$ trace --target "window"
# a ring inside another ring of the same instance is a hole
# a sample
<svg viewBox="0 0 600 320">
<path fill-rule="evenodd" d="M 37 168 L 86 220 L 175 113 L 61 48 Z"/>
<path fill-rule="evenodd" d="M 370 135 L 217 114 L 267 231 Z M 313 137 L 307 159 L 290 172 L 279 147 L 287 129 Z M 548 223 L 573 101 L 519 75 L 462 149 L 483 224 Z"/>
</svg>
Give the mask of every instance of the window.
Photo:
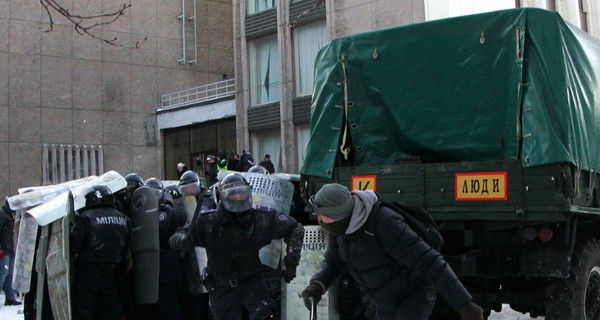
<svg viewBox="0 0 600 320">
<path fill-rule="evenodd" d="M 280 97 L 280 73 L 279 56 L 277 40 L 277 35 L 272 35 L 249 42 L 249 55 L 251 95 L 251 103 L 255 105 L 279 101 Z"/>
<path fill-rule="evenodd" d="M 248 14 L 252 14 L 267 10 L 275 7 L 276 5 L 276 0 L 248 0 Z"/>
<path fill-rule="evenodd" d="M 513 0 L 488 0 L 484 1 L 462 0 L 425 0 L 425 6 L 426 20 L 432 20 L 458 16 L 499 10 L 515 8 L 517 3 Z"/>
<path fill-rule="evenodd" d="M 274 166 L 276 173 L 281 171 L 280 161 L 281 157 L 281 133 L 280 129 L 273 129 L 269 130 L 265 130 L 258 132 L 251 133 L 251 143 L 252 149 L 250 150 L 257 164 L 264 160 L 264 154 L 269 154 Z"/>
<path fill-rule="evenodd" d="M 588 26 L 588 22 L 587 11 L 583 0 L 579 0 L 578 3 L 579 8 L 580 26 L 583 31 L 588 32 L 589 32 Z"/>
<path fill-rule="evenodd" d="M 314 78 L 314 62 L 318 51 L 327 43 L 327 30 L 325 21 L 323 21 L 299 27 L 294 29 L 294 44 L 295 48 L 294 52 L 295 64 L 296 95 L 299 96 L 311 95 L 313 90 Z"/>
</svg>

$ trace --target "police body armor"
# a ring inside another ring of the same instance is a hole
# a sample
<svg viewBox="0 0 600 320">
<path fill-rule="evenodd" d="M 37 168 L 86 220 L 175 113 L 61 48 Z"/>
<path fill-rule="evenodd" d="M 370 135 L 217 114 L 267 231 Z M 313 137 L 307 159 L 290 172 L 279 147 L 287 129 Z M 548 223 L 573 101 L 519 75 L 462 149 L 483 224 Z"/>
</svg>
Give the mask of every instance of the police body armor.
<svg viewBox="0 0 600 320">
<path fill-rule="evenodd" d="M 225 225 L 219 225 L 215 226 L 216 230 L 213 230 L 212 243 L 210 247 L 215 248 L 220 248 L 219 251 L 206 249 L 209 259 L 208 273 L 220 284 L 220 282 L 228 282 L 246 279 L 256 273 L 261 268 L 261 262 L 258 256 L 258 251 L 256 239 L 259 235 L 255 235 L 255 230 L 259 230 L 262 228 L 255 228 L 255 219 L 253 210 L 252 210 L 244 216 L 239 218 L 233 218 L 225 222 Z"/>
</svg>

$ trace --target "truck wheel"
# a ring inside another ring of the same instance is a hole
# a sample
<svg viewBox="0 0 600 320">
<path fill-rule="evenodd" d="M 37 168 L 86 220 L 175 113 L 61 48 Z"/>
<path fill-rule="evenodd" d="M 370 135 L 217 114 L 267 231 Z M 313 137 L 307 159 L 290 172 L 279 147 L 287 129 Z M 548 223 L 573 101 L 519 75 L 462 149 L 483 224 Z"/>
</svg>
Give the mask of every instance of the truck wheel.
<svg viewBox="0 0 600 320">
<path fill-rule="evenodd" d="M 568 278 L 558 280 L 547 288 L 546 311 L 546 320 L 558 320 L 562 319 L 581 320 L 600 320 L 600 241 L 592 238 L 585 238 L 577 241 L 573 255 L 571 272 Z"/>
</svg>

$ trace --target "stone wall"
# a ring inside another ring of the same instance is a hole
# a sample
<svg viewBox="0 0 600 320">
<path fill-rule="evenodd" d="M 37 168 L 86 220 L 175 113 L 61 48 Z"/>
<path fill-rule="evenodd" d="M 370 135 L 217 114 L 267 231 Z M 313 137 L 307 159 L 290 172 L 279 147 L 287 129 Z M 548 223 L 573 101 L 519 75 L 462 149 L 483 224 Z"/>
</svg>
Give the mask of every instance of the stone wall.
<svg viewBox="0 0 600 320">
<path fill-rule="evenodd" d="M 80 36 L 66 20 L 54 13 L 54 31 L 47 33 L 43 32 L 49 25 L 47 15 L 37 0 L 6 0 L 0 2 L 0 75 L 0 146 L 0 196 L 15 194 L 17 188 L 42 184 L 42 144 L 102 145 L 104 149 L 104 168 L 122 173 L 137 172 L 146 178 L 152 176 L 161 177 L 163 171 L 161 140 L 156 130 L 155 109 L 160 107 L 160 95 L 233 77 L 233 48 L 231 19 L 231 4 L 226 0 L 197 0 L 198 52 L 198 64 L 180 64 L 182 42 L 181 21 L 176 18 L 181 12 L 181 0 L 136 0 L 126 14 L 113 23 L 97 30 L 104 38 L 117 37 L 119 43 L 129 45 L 147 38 L 139 49 L 111 46 L 94 39 Z M 62 2 L 72 13 L 95 14 L 116 10 L 124 2 L 119 0 L 75 0 Z"/>
</svg>

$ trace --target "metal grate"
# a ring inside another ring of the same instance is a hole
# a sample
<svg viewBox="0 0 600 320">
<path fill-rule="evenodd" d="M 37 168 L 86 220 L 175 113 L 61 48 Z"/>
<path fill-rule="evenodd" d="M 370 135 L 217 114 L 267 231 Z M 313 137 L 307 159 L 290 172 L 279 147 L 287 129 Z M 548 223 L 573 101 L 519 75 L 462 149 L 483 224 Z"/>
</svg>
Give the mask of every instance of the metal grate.
<svg viewBox="0 0 600 320">
<path fill-rule="evenodd" d="M 305 97 L 300 97 L 293 99 L 292 103 L 293 113 L 293 124 L 302 124 L 310 122 L 310 112 L 312 100 L 312 96 L 303 96 Z"/>
<path fill-rule="evenodd" d="M 100 175 L 104 173 L 103 156 L 103 150 L 102 146 L 89 146 L 44 144 L 42 156 L 43 158 L 42 166 L 43 180 L 43 185 L 48 185 L 60 183 L 93 175 Z"/>
<path fill-rule="evenodd" d="M 277 8 L 274 8 L 258 13 L 246 16 L 245 23 L 246 36 L 248 40 L 256 38 L 265 35 L 275 33 L 277 32 Z"/>
<path fill-rule="evenodd" d="M 235 79 L 230 79 L 196 87 L 163 95 L 161 96 L 162 108 L 172 108 L 180 106 L 188 105 L 234 95 L 235 93 Z"/>
<path fill-rule="evenodd" d="M 177 61 L 180 63 L 185 63 L 192 64 L 197 63 L 197 40 L 196 7 L 196 0 L 181 0 L 182 14 L 177 17 L 181 22 L 182 34 L 182 58 Z"/>
<path fill-rule="evenodd" d="M 248 109 L 248 128 L 250 131 L 254 131 L 278 127 L 280 124 L 280 106 L 279 102 L 252 107 Z"/>
</svg>

